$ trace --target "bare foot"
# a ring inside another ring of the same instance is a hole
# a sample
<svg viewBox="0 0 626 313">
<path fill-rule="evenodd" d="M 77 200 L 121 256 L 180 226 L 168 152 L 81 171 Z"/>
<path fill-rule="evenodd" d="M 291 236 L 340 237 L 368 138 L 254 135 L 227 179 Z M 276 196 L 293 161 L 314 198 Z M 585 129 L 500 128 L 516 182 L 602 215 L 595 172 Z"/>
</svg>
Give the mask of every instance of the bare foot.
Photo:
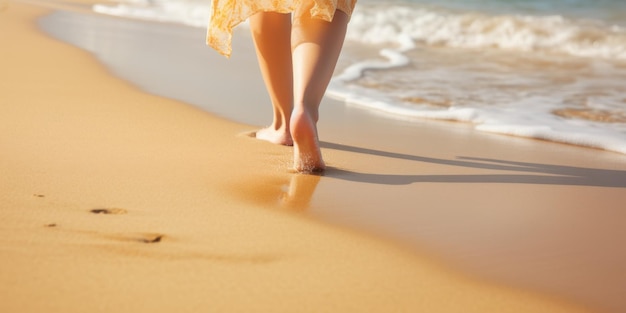
<svg viewBox="0 0 626 313">
<path fill-rule="evenodd" d="M 290 122 L 291 133 L 294 143 L 294 170 L 305 173 L 318 173 L 323 172 L 326 166 L 323 160 L 319 144 L 316 123 L 308 112 L 304 111 L 300 112 L 293 112 Z"/>
<path fill-rule="evenodd" d="M 258 139 L 264 140 L 272 143 L 277 144 L 288 146 L 293 146 L 293 141 L 291 135 L 289 132 L 282 129 L 277 130 L 270 126 L 259 130 L 255 133 L 255 137 Z"/>
</svg>

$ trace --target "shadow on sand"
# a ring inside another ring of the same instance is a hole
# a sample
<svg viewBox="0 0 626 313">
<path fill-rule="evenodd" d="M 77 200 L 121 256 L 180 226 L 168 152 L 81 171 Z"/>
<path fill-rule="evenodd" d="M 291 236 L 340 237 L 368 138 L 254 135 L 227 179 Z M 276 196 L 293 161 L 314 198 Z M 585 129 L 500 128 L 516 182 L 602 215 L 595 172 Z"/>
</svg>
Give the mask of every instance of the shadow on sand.
<svg viewBox="0 0 626 313">
<path fill-rule="evenodd" d="M 455 160 L 439 159 L 377 150 L 321 141 L 321 148 L 331 149 L 398 159 L 469 168 L 506 171 L 520 173 L 460 175 L 409 175 L 361 173 L 330 167 L 324 175 L 332 178 L 377 184 L 400 185 L 422 182 L 441 183 L 504 183 L 527 184 L 562 185 L 610 187 L 626 188 L 626 171 L 588 168 L 556 165 L 522 162 L 470 157 L 459 157 Z"/>
</svg>

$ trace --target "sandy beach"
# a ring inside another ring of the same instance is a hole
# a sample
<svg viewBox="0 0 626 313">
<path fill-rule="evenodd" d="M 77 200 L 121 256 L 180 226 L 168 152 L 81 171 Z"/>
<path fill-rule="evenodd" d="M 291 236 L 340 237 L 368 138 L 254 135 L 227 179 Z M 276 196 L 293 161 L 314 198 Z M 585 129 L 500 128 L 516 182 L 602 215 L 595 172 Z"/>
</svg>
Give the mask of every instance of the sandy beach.
<svg viewBox="0 0 626 313">
<path fill-rule="evenodd" d="M 269 112 L 257 102 L 266 99 L 247 38 L 240 36 L 234 47 L 242 52 L 227 61 L 202 43 L 177 47 L 205 61 L 170 53 L 161 55 L 171 40 L 195 42 L 195 31 L 178 26 L 133 21 L 121 35 L 151 43 L 118 50 L 113 30 L 128 21 L 91 14 L 86 5 L 97 1 L 0 2 L 0 37 L 3 41 L 0 77 L 0 253 L 0 312 L 623 312 L 626 307 L 622 294 L 626 287 L 626 251 L 622 248 L 626 234 L 626 157 L 620 154 L 540 141 L 478 133 L 463 124 L 436 122 L 410 123 L 380 117 L 331 99 L 324 99 L 319 127 L 323 153 L 329 167 L 324 177 L 289 173 L 291 149 L 258 141 L 245 135 L 266 122 Z M 190 98 L 174 100 L 156 92 L 165 84 L 175 91 L 184 87 L 168 81 L 139 87 L 121 68 L 105 64 L 108 56 L 117 54 L 119 60 L 154 56 L 149 61 L 164 64 L 160 76 L 175 76 L 173 71 L 197 63 L 199 68 L 182 73 L 192 81 L 205 82 L 183 93 Z M 74 34 L 80 41 L 95 43 L 89 53 L 49 35 L 63 31 L 62 20 L 83 31 Z M 237 81 L 250 84 L 245 93 L 237 92 Z M 109 29 L 110 42 L 101 39 Z M 194 34 L 181 39 L 181 31 Z"/>
</svg>

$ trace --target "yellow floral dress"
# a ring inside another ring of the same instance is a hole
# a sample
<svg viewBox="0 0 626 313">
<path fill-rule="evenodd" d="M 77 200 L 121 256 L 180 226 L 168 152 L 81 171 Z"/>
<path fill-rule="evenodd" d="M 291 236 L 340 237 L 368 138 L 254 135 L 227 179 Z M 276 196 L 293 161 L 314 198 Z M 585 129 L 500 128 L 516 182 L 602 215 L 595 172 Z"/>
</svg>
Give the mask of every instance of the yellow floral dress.
<svg viewBox="0 0 626 313">
<path fill-rule="evenodd" d="M 212 0 L 211 17 L 208 27 L 207 36 L 207 45 L 213 48 L 223 55 L 230 56 L 232 49 L 231 44 L 233 28 L 254 14 L 260 12 L 269 12 L 288 13 L 292 12 L 304 1 L 313 1 L 314 4 L 310 12 L 312 17 L 322 19 L 327 21 L 331 21 L 336 10 L 340 10 L 350 16 L 357 0 Z"/>
</svg>

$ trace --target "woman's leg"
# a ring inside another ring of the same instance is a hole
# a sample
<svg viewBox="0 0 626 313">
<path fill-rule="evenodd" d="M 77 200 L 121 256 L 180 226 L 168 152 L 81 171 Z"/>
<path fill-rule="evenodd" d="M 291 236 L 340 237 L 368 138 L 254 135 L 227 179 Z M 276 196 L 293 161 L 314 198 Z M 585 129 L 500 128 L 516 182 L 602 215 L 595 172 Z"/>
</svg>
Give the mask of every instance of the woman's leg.
<svg viewBox="0 0 626 313">
<path fill-rule="evenodd" d="M 250 25 L 256 49 L 259 64 L 263 78 L 273 106 L 273 121 L 271 126 L 259 130 L 256 134 L 257 138 L 279 144 L 288 145 L 294 144 L 291 137 L 289 123 L 293 107 L 292 61 L 291 54 L 291 15 L 271 12 L 263 12 L 253 15 L 250 19 Z"/>
<path fill-rule="evenodd" d="M 292 46 L 294 103 L 290 124 L 291 133 L 294 143 L 294 169 L 303 172 L 316 172 L 325 170 L 325 165 L 321 153 L 317 131 L 317 126 L 319 106 L 331 78 L 343 44 L 349 19 L 347 15 L 341 11 L 336 12 L 332 22 L 327 22 L 319 19 L 311 18 L 309 13 L 310 7 L 305 6 L 296 12 L 292 28 L 291 42 Z"/>
</svg>

